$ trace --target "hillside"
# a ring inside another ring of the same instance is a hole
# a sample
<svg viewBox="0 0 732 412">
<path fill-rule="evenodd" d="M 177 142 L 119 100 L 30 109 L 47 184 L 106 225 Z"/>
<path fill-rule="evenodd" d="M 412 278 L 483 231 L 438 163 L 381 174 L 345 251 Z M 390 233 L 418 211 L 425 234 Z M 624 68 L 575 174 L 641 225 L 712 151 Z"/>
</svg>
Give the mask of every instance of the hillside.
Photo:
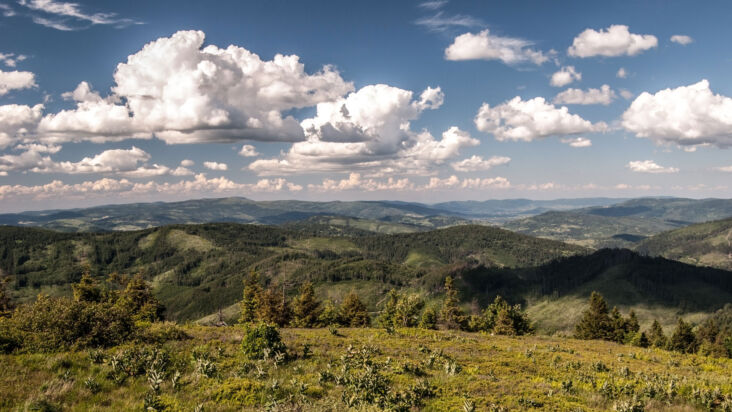
<svg viewBox="0 0 732 412">
<path fill-rule="evenodd" d="M 657 317 L 665 327 L 671 327 L 679 314 L 695 322 L 702 319 L 732 300 L 732 276 L 726 271 L 699 267 L 660 258 L 644 257 L 628 250 L 601 250 L 591 254 L 583 248 L 554 241 L 530 237 L 487 226 L 465 225 L 432 231 L 381 236 L 357 230 L 352 236 L 331 236 L 332 227 L 313 223 L 305 231 L 268 226 L 217 223 L 200 225 L 175 225 L 139 231 L 103 233 L 61 233 L 41 229 L 0 227 L 0 268 L 12 276 L 13 296 L 20 301 L 32 300 L 39 291 L 53 295 L 70 294 L 69 283 L 78 281 L 87 266 L 93 275 L 104 278 L 111 273 L 130 274 L 141 272 L 151 281 L 156 294 L 166 306 L 168 319 L 193 320 L 223 310 L 227 319 L 237 318 L 243 275 L 257 269 L 268 284 L 283 285 L 288 294 L 294 294 L 301 282 L 314 281 L 318 295 L 338 301 L 351 290 L 358 290 L 370 311 L 378 311 L 386 291 L 396 288 L 421 294 L 429 301 L 441 296 L 443 278 L 449 274 L 457 278 L 463 304 L 468 310 L 472 301 L 484 307 L 498 295 L 525 306 L 541 332 L 569 334 L 591 291 L 596 290 L 605 295 L 610 303 L 624 310 L 634 309 L 645 326 Z"/>
<path fill-rule="evenodd" d="M 595 411 L 609 410 L 682 411 L 704 410 L 732 403 L 732 384 L 729 378 L 732 360 L 680 354 L 657 349 L 643 349 L 606 342 L 540 337 L 515 338 L 463 332 L 401 329 L 390 335 L 382 329 L 341 329 L 337 336 L 324 329 L 281 329 L 281 335 L 291 360 L 250 360 L 241 353 L 242 327 L 215 327 L 184 327 L 190 339 L 169 341 L 163 344 L 114 347 L 109 349 L 42 354 L 0 355 L 0 410 L 141 410 L 153 404 L 160 410 L 215 410 L 219 411 L 292 410 L 324 411 L 345 410 L 382 410 L 408 410 L 443 411 L 572 410 Z M 122 376 L 118 369 L 135 359 L 141 364 Z M 145 359 L 155 359 L 151 367 Z"/>
<path fill-rule="evenodd" d="M 641 253 L 653 256 L 660 256 L 679 261 L 700 266 L 709 266 L 728 270 L 732 270 L 732 218 L 723 220 L 713 221 L 689 226 L 679 229 L 658 234 L 642 241 L 636 246 L 636 250 Z"/>
<path fill-rule="evenodd" d="M 259 271 L 268 282 L 287 285 L 292 292 L 305 280 L 315 281 L 321 294 L 337 299 L 354 287 L 364 288 L 367 302 L 373 309 L 385 292 L 394 287 L 422 289 L 438 287 L 448 271 L 467 266 L 484 265 L 490 267 L 526 267 L 539 265 L 560 257 L 585 252 L 582 248 L 553 241 L 532 238 L 491 227 L 468 225 L 435 231 L 400 235 L 328 237 L 322 235 L 332 229 L 314 225 L 302 232 L 269 226 L 218 223 L 199 225 L 176 225 L 138 231 L 103 233 L 61 233 L 42 229 L 7 227 L 0 228 L 0 269 L 13 276 L 14 295 L 21 301 L 33 298 L 39 292 L 55 295 L 69 293 L 69 283 L 78 281 L 86 267 L 93 275 L 102 277 L 114 272 L 129 274 L 141 272 L 153 283 L 156 293 L 166 306 L 170 319 L 196 319 L 233 304 L 241 298 L 243 275 L 253 270 Z"/>
<path fill-rule="evenodd" d="M 615 205 L 583 208 L 569 211 L 554 211 L 527 218 L 510 221 L 503 225 L 506 229 L 529 235 L 560 240 L 594 248 L 611 247 L 630 247 L 647 237 L 666 231 L 697 223 L 726 218 L 732 216 L 732 199 L 712 199 L 642 198 L 629 200 Z"/>
</svg>

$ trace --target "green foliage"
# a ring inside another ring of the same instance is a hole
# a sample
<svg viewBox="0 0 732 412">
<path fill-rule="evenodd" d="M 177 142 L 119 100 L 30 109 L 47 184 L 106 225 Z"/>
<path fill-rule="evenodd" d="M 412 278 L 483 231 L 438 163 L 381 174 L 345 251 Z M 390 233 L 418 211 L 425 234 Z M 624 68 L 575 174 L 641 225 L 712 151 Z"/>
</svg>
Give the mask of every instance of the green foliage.
<svg viewBox="0 0 732 412">
<path fill-rule="evenodd" d="M 695 353 L 698 347 L 698 343 L 694 334 L 692 325 L 686 322 L 681 318 L 679 318 L 677 325 L 668 343 L 668 349 L 678 351 L 684 353 Z"/>
<path fill-rule="evenodd" d="M 582 339 L 603 339 L 608 340 L 613 338 L 610 332 L 614 330 L 611 320 L 606 302 L 602 296 L 598 293 L 593 291 L 590 298 L 589 307 L 583 314 L 582 318 L 575 328 L 575 338 Z"/>
<path fill-rule="evenodd" d="M 645 332 L 635 332 L 629 342 L 631 345 L 643 348 L 648 348 L 651 344 L 651 343 Z"/>
<path fill-rule="evenodd" d="M 480 316 L 472 316 L 468 326 L 468 330 L 491 332 L 500 335 L 522 335 L 534 332 L 533 328 L 527 315 L 521 310 L 520 305 L 510 305 L 501 296 L 497 296 L 491 304 L 485 308 Z"/>
<path fill-rule="evenodd" d="M 258 315 L 260 304 L 260 300 L 262 293 L 262 289 L 259 283 L 259 274 L 255 271 L 251 271 L 248 276 L 244 280 L 243 298 L 240 303 L 241 311 L 240 319 L 239 320 L 241 323 L 252 322 L 256 320 Z"/>
<path fill-rule="evenodd" d="M 446 276 L 444 286 L 445 296 L 440 313 L 440 322 L 449 329 L 458 329 L 462 328 L 466 320 L 465 316 L 459 304 L 458 292 L 453 283 L 453 280 L 451 276 Z"/>
<path fill-rule="evenodd" d="M 285 354 L 287 349 L 285 345 L 282 341 L 279 332 L 275 326 L 262 323 L 254 325 L 249 324 L 245 326 L 245 335 L 242 341 L 242 349 L 244 354 L 251 359 L 262 359 L 266 356 L 271 356 L 278 353 Z"/>
<path fill-rule="evenodd" d="M 296 299 L 293 306 L 293 325 L 299 327 L 313 327 L 318 326 L 318 319 L 322 310 L 320 306 L 321 302 L 316 297 L 312 283 L 306 282 L 301 286 L 299 295 Z"/>
<path fill-rule="evenodd" d="M 10 316 L 14 307 L 12 299 L 7 289 L 9 278 L 0 274 L 0 319 L 5 318 Z"/>
<path fill-rule="evenodd" d="M 322 311 L 318 320 L 319 324 L 327 326 L 332 325 L 336 325 L 341 323 L 341 317 L 340 308 L 334 304 L 332 300 L 327 299 L 323 302 Z"/>
<path fill-rule="evenodd" d="M 288 300 L 283 291 L 279 291 L 274 287 L 270 287 L 261 293 L 258 298 L 259 306 L 257 312 L 256 320 L 262 322 L 274 324 L 280 327 L 289 325 L 293 316 Z"/>
<path fill-rule="evenodd" d="M 423 312 L 419 323 L 419 327 L 425 329 L 436 329 L 437 325 L 438 315 L 436 310 L 432 307 L 427 307 Z"/>
<path fill-rule="evenodd" d="M 344 299 L 340 307 L 340 317 L 341 321 L 345 326 L 356 327 L 366 327 L 370 325 L 370 317 L 367 309 L 356 293 L 351 291 Z"/>
<path fill-rule="evenodd" d="M 649 337 L 649 341 L 652 346 L 658 348 L 666 348 L 668 341 L 666 336 L 661 325 L 658 320 L 654 320 L 650 330 Z"/>
<path fill-rule="evenodd" d="M 162 320 L 165 308 L 153 294 L 148 284 L 143 278 L 141 274 L 137 274 L 128 282 L 124 290 L 120 292 L 119 296 L 115 304 L 122 310 L 132 315 L 132 320 L 152 322 Z"/>
<path fill-rule="evenodd" d="M 79 282 L 72 285 L 73 297 L 76 301 L 85 302 L 99 302 L 104 299 L 103 292 L 99 284 L 87 271 L 82 276 Z"/>
</svg>

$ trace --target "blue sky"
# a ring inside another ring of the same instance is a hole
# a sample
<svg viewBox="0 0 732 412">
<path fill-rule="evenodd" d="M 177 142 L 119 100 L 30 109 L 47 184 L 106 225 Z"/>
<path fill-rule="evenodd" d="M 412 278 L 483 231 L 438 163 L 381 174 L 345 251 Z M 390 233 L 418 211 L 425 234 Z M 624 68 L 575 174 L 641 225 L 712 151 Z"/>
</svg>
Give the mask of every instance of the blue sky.
<svg viewBox="0 0 732 412">
<path fill-rule="evenodd" d="M 431 201 L 525 197 L 538 198 L 666 195 L 696 197 L 730 197 L 732 129 L 731 28 L 726 20 L 732 6 L 726 2 L 463 2 L 459 1 L 397 2 L 94 2 L 67 3 L 53 0 L 0 1 L 0 212 L 112 203 L 237 195 L 260 199 L 389 199 Z"/>
</svg>

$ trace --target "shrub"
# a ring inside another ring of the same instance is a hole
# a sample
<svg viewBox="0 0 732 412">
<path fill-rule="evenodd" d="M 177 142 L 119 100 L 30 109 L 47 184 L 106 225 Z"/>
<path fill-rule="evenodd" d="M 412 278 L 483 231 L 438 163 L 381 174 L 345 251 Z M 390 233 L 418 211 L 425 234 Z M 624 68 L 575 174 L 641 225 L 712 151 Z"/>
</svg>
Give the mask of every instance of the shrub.
<svg viewBox="0 0 732 412">
<path fill-rule="evenodd" d="M 340 309 L 341 322 L 346 326 L 355 327 L 365 327 L 370 325 L 370 318 L 366 306 L 361 301 L 355 292 L 351 292 L 345 297 Z"/>
<path fill-rule="evenodd" d="M 286 353 L 286 346 L 282 341 L 279 332 L 275 326 L 261 323 L 257 325 L 246 325 L 245 334 L 242 344 L 242 349 L 245 355 L 251 359 L 261 359 L 265 357 L 265 352 L 272 354 L 279 353 Z"/>
</svg>

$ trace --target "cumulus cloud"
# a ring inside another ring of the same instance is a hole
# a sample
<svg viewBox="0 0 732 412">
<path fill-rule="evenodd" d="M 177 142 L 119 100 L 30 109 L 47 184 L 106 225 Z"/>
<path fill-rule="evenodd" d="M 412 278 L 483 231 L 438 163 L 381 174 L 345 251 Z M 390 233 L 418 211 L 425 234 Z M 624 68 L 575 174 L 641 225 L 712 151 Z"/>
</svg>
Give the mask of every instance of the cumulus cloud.
<svg viewBox="0 0 732 412">
<path fill-rule="evenodd" d="M 428 183 L 420 188 L 420 190 L 440 190 L 460 188 L 461 189 L 506 189 L 511 187 L 510 183 L 507 179 L 502 177 L 488 178 L 466 178 L 461 180 L 457 176 L 453 175 L 447 178 L 442 178 L 434 177 L 430 179 Z"/>
<path fill-rule="evenodd" d="M 672 89 L 665 89 L 653 94 L 646 92 L 639 94 L 622 116 L 622 126 L 639 137 L 648 138 L 660 144 L 675 144 L 683 146 L 710 145 L 721 147 L 732 147 L 732 98 L 712 93 L 708 80 L 703 80 L 697 83 Z"/>
<path fill-rule="evenodd" d="M 279 158 L 255 160 L 248 168 L 262 175 L 322 172 L 373 171 L 384 174 L 397 172 L 418 173 L 434 173 L 428 169 L 457 155 L 462 147 L 478 145 L 479 141 L 473 138 L 466 132 L 454 127 L 444 132 L 439 141 L 426 131 L 417 133 L 410 129 L 410 122 L 418 117 L 423 110 L 439 108 L 445 98 L 439 88 L 428 88 L 415 100 L 413 92 L 382 84 L 366 86 L 338 100 L 318 104 L 315 117 L 303 120 L 301 124 L 307 135 L 307 141 L 294 143 L 288 151 Z"/>
<path fill-rule="evenodd" d="M 308 189 L 312 191 L 321 192 L 343 191 L 350 190 L 369 191 L 367 192 L 380 191 L 409 190 L 414 188 L 414 185 L 406 178 L 399 179 L 389 178 L 385 180 L 365 179 L 358 173 L 350 173 L 348 178 L 337 180 L 327 178 L 323 180 L 321 184 L 309 184 Z"/>
<path fill-rule="evenodd" d="M 115 84 L 110 95 L 103 99 L 84 82 L 64 97 L 77 100 L 77 108 L 44 116 L 38 130 L 50 141 L 119 140 L 132 136 L 140 138 L 155 136 L 169 143 L 191 143 L 244 140 L 283 141 L 298 141 L 304 138 L 303 130 L 293 117 L 284 113 L 294 109 L 310 107 L 322 102 L 334 100 L 354 89 L 352 83 L 344 81 L 332 66 L 325 66 L 319 72 L 308 74 L 297 56 L 276 54 L 272 60 L 265 60 L 244 48 L 232 45 L 224 49 L 213 45 L 203 46 L 205 35 L 200 31 L 180 31 L 170 37 L 160 38 L 150 43 L 118 65 L 114 75 Z"/>
<path fill-rule="evenodd" d="M 474 155 L 469 158 L 463 159 L 463 160 L 451 163 L 453 169 L 459 172 L 466 172 L 485 171 L 497 166 L 507 164 L 512 160 L 508 157 L 502 156 L 493 156 L 484 160 L 482 156 Z"/>
<path fill-rule="evenodd" d="M 498 60 L 506 64 L 511 65 L 529 63 L 540 65 L 546 62 L 550 58 L 546 54 L 531 47 L 534 44 L 523 39 L 493 35 L 487 29 L 475 34 L 471 33 L 467 33 L 457 36 L 452 43 L 445 51 L 445 59 L 455 61 L 464 60 Z"/>
<path fill-rule="evenodd" d="M 204 161 L 203 164 L 205 168 L 212 170 L 223 171 L 227 171 L 228 167 L 226 163 L 222 163 L 211 161 Z"/>
<path fill-rule="evenodd" d="M 12 104 L 8 105 L 0 105 L 0 149 L 16 143 L 20 139 L 29 134 L 34 133 L 38 123 L 42 116 L 44 107 L 41 103 L 34 106 Z"/>
<path fill-rule="evenodd" d="M 616 74 L 616 77 L 622 79 L 627 78 L 628 74 L 625 68 L 621 67 L 622 68 L 619 68 Z"/>
<path fill-rule="evenodd" d="M 35 200 L 60 197 L 71 198 L 83 197 L 85 199 L 108 196 L 112 193 L 121 197 L 162 194 L 170 195 L 193 194 L 225 193 L 242 194 L 260 192 L 272 192 L 285 191 L 296 192 L 302 190 L 302 186 L 289 182 L 284 179 L 262 179 L 254 183 L 237 183 L 223 177 L 209 179 L 203 174 L 197 174 L 193 179 L 170 183 L 159 183 L 152 181 L 141 183 L 135 183 L 127 179 L 120 179 L 106 178 L 74 184 L 68 184 L 56 179 L 48 184 L 36 185 L 0 185 L 0 200 L 21 199 L 31 199 Z"/>
<path fill-rule="evenodd" d="M 560 139 L 561 142 L 569 145 L 570 146 L 574 148 L 582 148 L 589 147 L 593 146 L 591 140 L 584 137 L 577 137 L 575 138 L 564 138 Z"/>
<path fill-rule="evenodd" d="M 35 78 L 35 73 L 24 71 L 6 71 L 0 70 L 0 96 L 3 96 L 13 90 L 21 90 L 36 87 Z"/>
<path fill-rule="evenodd" d="M 253 157 L 259 155 L 259 154 L 256 149 L 253 145 L 245 145 L 244 144 L 239 152 L 239 155 L 245 157 Z"/>
<path fill-rule="evenodd" d="M 580 133 L 605 131 L 607 127 L 606 123 L 600 122 L 594 124 L 578 115 L 569 113 L 566 107 L 557 107 L 546 102 L 544 98 L 538 97 L 524 101 L 518 96 L 509 101 L 493 107 L 486 103 L 481 106 L 474 120 L 477 129 L 484 132 L 493 134 L 496 139 L 500 141 L 512 140 L 517 141 L 529 141 L 550 136 L 579 134 Z"/>
<path fill-rule="evenodd" d="M 184 167 L 190 167 L 194 165 L 196 163 L 192 160 L 189 159 L 185 159 L 181 161 L 180 165 Z"/>
<path fill-rule="evenodd" d="M 593 29 L 587 29 L 574 38 L 572 46 L 569 47 L 568 52 L 569 56 L 584 58 L 596 56 L 610 57 L 627 55 L 632 56 L 658 46 L 658 40 L 655 36 L 648 34 L 638 34 L 630 33 L 628 26 L 624 25 L 611 25 L 610 27 L 597 31 Z"/>
<path fill-rule="evenodd" d="M 603 85 L 598 89 L 592 88 L 585 90 L 570 88 L 561 92 L 555 96 L 552 103 L 559 104 L 567 104 L 590 105 L 596 104 L 609 105 L 616 97 L 615 92 L 611 89 L 609 85 Z"/>
<path fill-rule="evenodd" d="M 677 173 L 679 169 L 671 167 L 664 167 L 657 164 L 651 160 L 645 160 L 643 161 L 630 161 L 627 166 L 632 172 L 649 173 L 657 174 L 664 173 Z"/>
<path fill-rule="evenodd" d="M 567 85 L 575 81 L 580 81 L 582 77 L 581 73 L 577 72 L 574 66 L 567 66 L 562 68 L 553 74 L 550 81 L 550 85 L 556 87 L 562 87 Z"/>
<path fill-rule="evenodd" d="M 670 37 L 670 41 L 681 45 L 687 45 L 693 42 L 693 40 L 690 36 L 684 35 L 673 35 Z"/>
</svg>

